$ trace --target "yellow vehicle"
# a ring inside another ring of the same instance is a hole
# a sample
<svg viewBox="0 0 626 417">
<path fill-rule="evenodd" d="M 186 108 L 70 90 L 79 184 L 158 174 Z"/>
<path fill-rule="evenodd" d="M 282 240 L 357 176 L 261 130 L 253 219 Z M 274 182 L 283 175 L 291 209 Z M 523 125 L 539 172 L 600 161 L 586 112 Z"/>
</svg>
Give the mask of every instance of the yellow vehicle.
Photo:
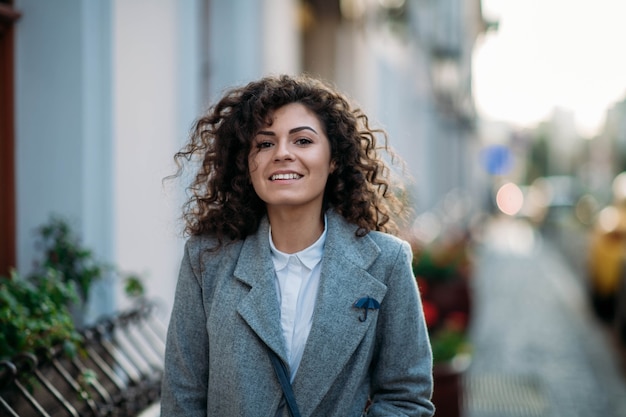
<svg viewBox="0 0 626 417">
<path fill-rule="evenodd" d="M 620 173 L 613 182 L 613 189 L 614 203 L 601 210 L 591 235 L 590 244 L 589 273 L 591 297 L 594 309 L 600 318 L 608 322 L 612 322 L 614 318 L 618 293 L 624 277 L 626 254 L 626 173 Z"/>
</svg>

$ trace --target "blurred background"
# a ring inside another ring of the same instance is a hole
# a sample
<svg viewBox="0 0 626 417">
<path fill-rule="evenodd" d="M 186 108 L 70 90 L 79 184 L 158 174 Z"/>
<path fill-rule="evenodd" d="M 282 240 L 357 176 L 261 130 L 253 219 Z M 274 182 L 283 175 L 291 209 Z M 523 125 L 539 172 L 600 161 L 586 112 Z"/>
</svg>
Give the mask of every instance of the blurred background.
<svg viewBox="0 0 626 417">
<path fill-rule="evenodd" d="M 391 146 L 403 157 L 410 174 L 403 177 L 416 216 L 403 234 L 415 247 L 416 262 L 428 254 L 439 268 L 461 244 L 471 306 L 468 310 L 473 351 L 464 403 L 467 415 L 563 415 L 571 416 L 624 415 L 622 306 L 626 309 L 622 271 L 626 237 L 626 182 L 619 174 L 626 170 L 626 56 L 623 52 L 625 4 L 617 0 L 215 0 L 0 0 L 0 276 L 14 269 L 26 275 L 41 259 L 37 230 L 53 216 L 64 217 L 97 259 L 141 277 L 148 297 L 159 301 L 165 322 L 170 312 L 184 240 L 179 218 L 185 183 L 162 180 L 176 171 L 172 156 L 184 144 L 194 120 L 227 88 L 268 74 L 305 72 L 328 80 L 356 101 L 389 134 Z M 127 302 L 118 274 L 111 273 L 96 282 L 85 311 L 86 323 L 124 307 Z M 506 367 L 511 360 L 511 374 L 533 377 L 527 380 L 496 378 L 497 384 L 480 377 Z M 513 372 L 522 360 L 542 368 L 534 372 Z M 595 341 L 586 349 L 579 348 L 582 339 Z M 514 392 L 530 392 L 530 396 L 515 400 Z M 575 354 L 553 346 L 579 347 Z M 502 392 L 487 394 L 493 387 L 510 387 Z M 498 408 L 487 399 L 504 398 Z M 535 341 L 550 341 L 551 350 Z M 510 408 L 518 400 L 527 407 Z M 579 400 L 589 408 L 573 406 Z"/>
</svg>

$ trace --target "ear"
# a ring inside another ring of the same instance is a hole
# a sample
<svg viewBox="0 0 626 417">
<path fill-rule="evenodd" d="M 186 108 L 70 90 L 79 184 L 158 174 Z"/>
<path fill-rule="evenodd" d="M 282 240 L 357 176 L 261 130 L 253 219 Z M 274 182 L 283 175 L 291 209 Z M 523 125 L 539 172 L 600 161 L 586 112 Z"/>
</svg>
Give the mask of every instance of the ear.
<svg viewBox="0 0 626 417">
<path fill-rule="evenodd" d="M 335 160 L 331 160 L 330 165 L 330 174 L 334 173 L 334 172 L 336 168 L 336 162 Z"/>
</svg>

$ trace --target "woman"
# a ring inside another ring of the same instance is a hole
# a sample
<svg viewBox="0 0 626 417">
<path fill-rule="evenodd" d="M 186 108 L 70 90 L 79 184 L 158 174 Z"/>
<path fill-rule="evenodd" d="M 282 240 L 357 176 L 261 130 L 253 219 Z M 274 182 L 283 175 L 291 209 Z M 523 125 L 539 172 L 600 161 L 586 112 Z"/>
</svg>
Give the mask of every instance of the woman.
<svg viewBox="0 0 626 417">
<path fill-rule="evenodd" d="M 309 77 L 266 77 L 229 92 L 195 126 L 189 144 L 175 156 L 178 162 L 199 159 L 201 165 L 190 188 L 191 196 L 185 207 L 186 232 L 191 236 L 185 247 L 169 329 L 162 392 L 162 416 L 288 416 L 284 395 L 269 356 L 276 355 L 287 368 L 295 399 L 302 416 L 432 416 L 432 357 L 418 293 L 412 273 L 410 245 L 384 232 L 393 230 L 392 216 L 400 206 L 388 189 L 388 170 L 377 152 L 376 135 L 384 132 L 370 129 L 367 117 L 331 88 Z"/>
</svg>

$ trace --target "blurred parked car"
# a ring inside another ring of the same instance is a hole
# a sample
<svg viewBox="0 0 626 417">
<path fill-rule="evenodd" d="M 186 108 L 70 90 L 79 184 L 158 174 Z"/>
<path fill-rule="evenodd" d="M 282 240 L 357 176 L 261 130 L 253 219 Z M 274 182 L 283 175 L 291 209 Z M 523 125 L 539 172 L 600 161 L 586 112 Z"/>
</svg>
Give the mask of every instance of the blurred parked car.
<svg viewBox="0 0 626 417">
<path fill-rule="evenodd" d="M 579 182 L 576 177 L 565 175 L 540 177 L 532 183 L 529 192 L 529 197 L 533 196 L 533 200 L 539 206 L 535 208 L 536 214 L 536 218 L 539 219 L 543 226 L 548 228 L 553 227 L 557 227 L 569 219 L 574 213 L 574 208 L 577 202 L 583 193 Z"/>
<path fill-rule="evenodd" d="M 605 207 L 600 211 L 592 230 L 589 245 L 589 288 L 593 307 L 598 317 L 607 322 L 613 322 L 616 310 L 617 303 L 626 303 L 626 299 L 618 299 L 619 290 L 624 279 L 624 262 L 626 258 L 626 172 L 618 175 L 613 182 L 613 203 Z"/>
</svg>

